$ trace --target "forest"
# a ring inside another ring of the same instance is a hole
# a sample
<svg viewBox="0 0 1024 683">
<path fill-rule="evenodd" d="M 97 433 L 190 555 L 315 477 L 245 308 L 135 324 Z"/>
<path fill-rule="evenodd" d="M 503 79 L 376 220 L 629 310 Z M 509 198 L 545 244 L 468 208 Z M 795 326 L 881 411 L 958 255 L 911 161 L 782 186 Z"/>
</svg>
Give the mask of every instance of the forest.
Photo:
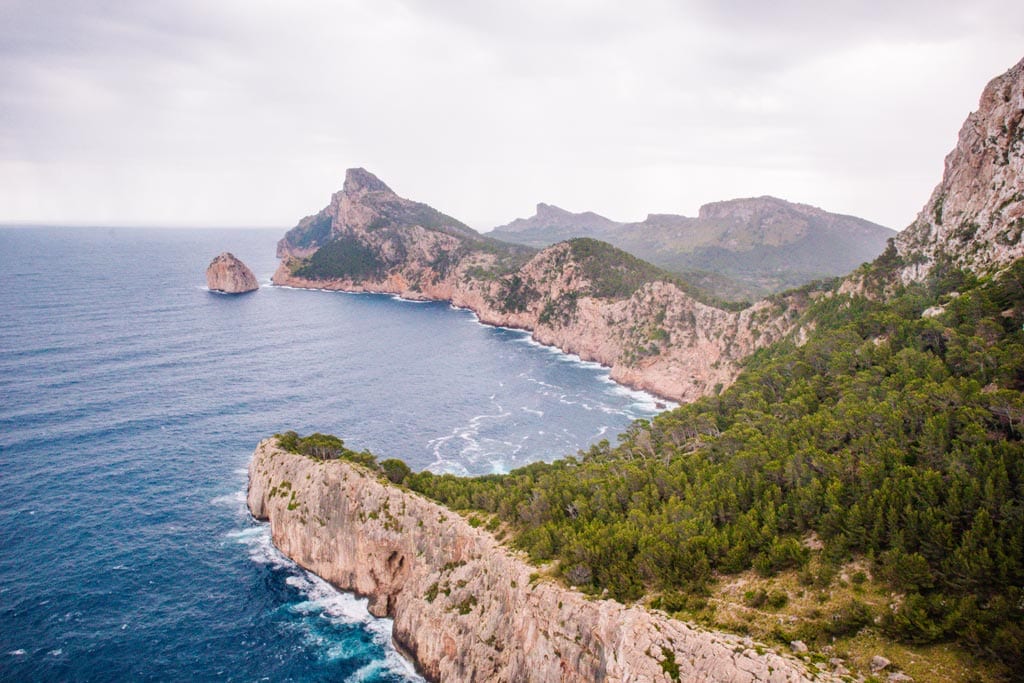
<svg viewBox="0 0 1024 683">
<path fill-rule="evenodd" d="M 685 618 L 700 618 L 714 584 L 743 571 L 766 577 L 795 572 L 801 586 L 827 588 L 841 568 L 854 561 L 870 570 L 853 575 L 854 585 L 870 580 L 889 591 L 881 606 L 854 598 L 773 634 L 780 643 L 796 637 L 818 646 L 870 626 L 897 641 L 918 645 L 952 642 L 1014 679 L 1024 676 L 1024 358 L 1024 258 L 994 277 L 980 278 L 944 263 L 926 283 L 898 287 L 884 277 L 896 255 L 888 253 L 859 272 L 861 287 L 854 293 L 840 293 L 839 282 L 819 291 L 803 319 L 806 343 L 781 342 L 750 357 L 737 381 L 721 393 L 632 424 L 614 445 L 606 441 L 553 463 L 535 463 L 506 474 L 470 478 L 411 471 L 403 462 L 350 451 L 336 436 L 279 434 L 283 447 L 322 459 L 343 457 L 375 469 L 392 481 L 465 513 L 477 525 L 485 523 L 565 582 L 586 592 L 627 602 L 639 600 Z M 757 589 L 743 597 L 749 606 L 770 609 L 786 604 L 787 593 Z"/>
<path fill-rule="evenodd" d="M 838 567 L 855 558 L 867 561 L 872 577 L 892 590 L 893 601 L 881 610 L 854 601 L 797 636 L 816 642 L 874 623 L 889 637 L 908 643 L 956 642 L 984 660 L 999 662 L 1012 677 L 1024 676 L 1024 384 L 1024 260 L 994 278 L 979 278 L 946 265 L 936 269 L 930 282 L 889 291 L 885 297 L 871 291 L 884 259 L 863 271 L 863 292 L 821 296 L 806 314 L 805 323 L 814 330 L 806 344 L 780 343 L 751 357 L 737 382 L 723 392 L 631 426 L 614 446 L 606 441 L 554 463 L 536 463 L 504 475 L 465 478 L 422 472 L 392 478 L 454 509 L 487 513 L 512 531 L 512 542 L 538 563 L 551 562 L 560 578 L 584 591 L 628 601 L 654 596 L 653 605 L 686 607 L 723 576 L 754 569 L 762 577 L 795 570 L 811 584 L 810 567 Z"/>
</svg>

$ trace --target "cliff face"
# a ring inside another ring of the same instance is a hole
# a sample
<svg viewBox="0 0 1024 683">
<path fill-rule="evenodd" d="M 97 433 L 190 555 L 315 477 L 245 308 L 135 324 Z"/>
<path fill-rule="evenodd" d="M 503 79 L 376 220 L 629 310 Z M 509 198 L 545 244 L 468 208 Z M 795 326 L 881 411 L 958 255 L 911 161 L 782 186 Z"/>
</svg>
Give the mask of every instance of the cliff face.
<svg viewBox="0 0 1024 683">
<path fill-rule="evenodd" d="M 224 252 L 214 258 L 208 267 L 206 273 L 207 282 L 209 290 L 235 294 L 252 291 L 259 288 L 259 284 L 251 270 L 240 260 L 229 252 Z"/>
<path fill-rule="evenodd" d="M 340 588 L 369 596 L 371 613 L 394 618 L 393 640 L 415 659 L 429 679 L 444 681 L 669 681 L 672 660 L 678 668 L 678 681 L 797 681 L 811 678 L 801 662 L 772 652 L 758 654 L 749 638 L 701 631 L 660 614 L 606 600 L 595 600 L 532 575 L 537 571 L 506 550 L 488 532 L 474 528 L 454 512 L 382 481 L 365 469 L 342 461 L 322 462 L 280 450 L 270 438 L 259 444 L 250 463 L 248 505 L 254 517 L 270 521 L 273 541 L 282 552 Z"/>
<path fill-rule="evenodd" d="M 532 330 L 534 339 L 610 367 L 613 379 L 674 400 L 689 401 L 712 392 L 736 379 L 740 360 L 791 331 L 805 302 L 802 296 L 760 302 L 741 311 L 726 310 L 701 302 L 676 284 L 658 279 L 668 275 L 609 246 L 592 240 L 577 240 L 558 244 L 537 253 L 491 240 L 445 221 L 443 214 L 380 189 L 366 191 L 366 172 L 356 168 L 325 212 L 331 216 L 333 240 L 327 241 L 308 259 L 285 258 L 272 279 L 275 284 L 295 287 L 390 293 L 413 299 L 447 300 L 456 306 L 473 310 L 484 323 Z M 294 255 L 298 239 L 291 231 L 283 241 L 285 253 Z"/>
<path fill-rule="evenodd" d="M 992 80 L 983 91 L 977 111 L 969 115 L 960 131 L 957 145 L 946 158 L 943 178 L 915 221 L 895 239 L 895 248 L 902 260 L 897 275 L 904 283 L 924 279 L 939 260 L 947 260 L 958 266 L 980 273 L 992 272 L 1024 255 L 1021 236 L 1024 231 L 1024 81 L 1024 59 L 1004 74 Z"/>
</svg>

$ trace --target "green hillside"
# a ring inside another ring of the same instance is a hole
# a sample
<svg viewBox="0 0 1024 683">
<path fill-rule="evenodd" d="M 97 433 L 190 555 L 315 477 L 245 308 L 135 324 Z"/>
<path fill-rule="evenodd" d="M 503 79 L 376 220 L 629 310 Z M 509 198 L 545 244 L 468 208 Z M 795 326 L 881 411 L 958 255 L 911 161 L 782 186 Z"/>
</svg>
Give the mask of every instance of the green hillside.
<svg viewBox="0 0 1024 683">
<path fill-rule="evenodd" d="M 765 578 L 795 571 L 803 585 L 825 590 L 842 567 L 858 560 L 884 600 L 852 599 L 832 610 L 803 615 L 794 625 L 766 635 L 825 646 L 831 638 L 870 629 L 907 644 L 954 642 L 1017 676 L 1024 675 L 1024 411 L 1024 260 L 998 277 L 984 280 L 950 269 L 927 284 L 902 289 L 885 303 L 862 296 L 834 295 L 819 301 L 806 317 L 817 329 L 805 345 L 780 344 L 753 357 L 736 385 L 719 395 L 634 424 L 615 447 L 605 442 L 559 462 L 531 465 L 506 475 L 466 478 L 420 473 L 406 477 L 404 484 L 454 508 L 490 513 L 511 531 L 511 541 L 538 562 L 556 561 L 554 573 L 583 590 L 627 601 L 656 596 L 655 605 L 715 623 L 707 613 L 712 588 L 730 575 L 751 570 Z M 784 591 L 773 598 L 784 603 L 792 597 Z"/>
</svg>

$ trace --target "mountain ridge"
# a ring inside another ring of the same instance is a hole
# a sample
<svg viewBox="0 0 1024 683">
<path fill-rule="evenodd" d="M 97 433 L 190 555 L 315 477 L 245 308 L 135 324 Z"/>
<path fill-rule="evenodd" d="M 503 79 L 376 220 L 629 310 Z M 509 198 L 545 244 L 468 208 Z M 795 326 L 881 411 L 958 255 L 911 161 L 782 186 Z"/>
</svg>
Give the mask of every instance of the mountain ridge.
<svg viewBox="0 0 1024 683">
<path fill-rule="evenodd" d="M 573 237 L 592 237 L 608 242 L 654 264 L 693 279 L 704 278 L 706 271 L 733 280 L 733 285 L 721 284 L 716 291 L 746 298 L 758 298 L 818 279 L 843 275 L 882 252 L 894 231 L 862 219 L 766 195 L 708 203 L 700 207 L 697 218 L 673 214 L 650 214 L 641 222 L 618 222 L 592 212 L 575 213 L 547 204 L 539 204 L 534 217 L 517 219 L 486 234 L 495 238 L 539 248 Z"/>
</svg>

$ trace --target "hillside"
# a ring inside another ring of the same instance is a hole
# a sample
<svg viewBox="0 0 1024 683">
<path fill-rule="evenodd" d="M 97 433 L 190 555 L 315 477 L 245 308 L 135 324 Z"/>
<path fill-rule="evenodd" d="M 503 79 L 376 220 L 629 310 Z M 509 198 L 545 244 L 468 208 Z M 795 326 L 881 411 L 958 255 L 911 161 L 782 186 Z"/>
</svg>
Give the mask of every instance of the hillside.
<svg viewBox="0 0 1024 683">
<path fill-rule="evenodd" d="M 881 254 L 893 231 L 856 217 L 830 213 L 824 210 L 771 197 L 762 197 L 719 202 L 702 206 L 697 217 L 653 213 L 642 222 L 620 223 L 591 212 L 575 214 L 547 204 L 538 204 L 535 216 L 495 228 L 488 235 L 497 239 L 542 248 L 558 241 L 583 236 L 601 239 L 654 264 L 680 274 L 724 299 L 755 299 L 818 279 L 844 275 Z"/>
<path fill-rule="evenodd" d="M 883 649 L 917 680 L 1019 680 L 1024 674 L 1024 339 L 1024 261 L 1020 239 L 1022 146 L 1016 124 L 1024 115 L 1024 61 L 990 83 L 947 160 L 943 179 L 919 217 L 882 256 L 818 299 L 804 312 L 799 329 L 810 333 L 771 346 L 752 358 L 732 388 L 632 427 L 615 447 L 605 442 L 564 461 L 531 465 L 506 475 L 466 479 L 422 473 L 407 476 L 405 484 L 453 507 L 494 515 L 512 532 L 512 541 L 569 583 L 627 601 L 638 600 L 711 626 L 736 629 L 785 643 L 798 640 L 824 656 L 841 654 L 836 670 L 859 662 L 866 670 L 871 649 Z M 936 643 L 955 644 L 954 657 Z"/>
<path fill-rule="evenodd" d="M 867 676 L 899 669 L 890 680 L 1020 680 L 1024 675 L 1024 335 L 1024 255 L 1020 240 L 1024 154 L 1018 126 L 1024 115 L 1024 61 L 990 83 L 947 160 L 942 181 L 918 218 L 879 258 L 825 291 L 808 292 L 801 304 L 776 302 L 751 324 L 732 327 L 702 317 L 683 327 L 695 333 L 717 323 L 720 349 L 768 327 L 770 343 L 744 345 L 744 366 L 732 385 L 630 428 L 615 445 L 605 442 L 554 463 L 537 463 L 503 475 L 462 478 L 390 466 L 392 480 L 466 514 L 528 553 L 540 572 L 595 596 L 607 595 L 717 628 L 747 633 L 790 647 L 829 674 Z M 675 285 L 625 278 L 625 271 L 592 277 L 585 256 L 614 248 L 578 239 L 541 252 L 531 260 L 537 272 L 521 271 L 502 282 L 506 305 L 536 306 L 538 271 L 566 278 L 541 295 L 551 316 L 561 317 L 559 293 L 585 292 L 579 301 L 629 294 L 628 307 Z M 638 318 L 635 313 L 599 331 L 612 336 Z M 679 328 L 671 327 L 666 351 L 680 344 Z M 673 308 L 661 320 L 682 320 Z"/>
<path fill-rule="evenodd" d="M 474 311 L 485 323 L 531 330 L 535 340 L 610 366 L 613 379 L 674 400 L 689 400 L 718 391 L 735 380 L 742 358 L 787 334 L 814 294 L 810 289 L 752 305 L 724 305 L 681 278 L 601 241 L 586 238 L 572 239 L 538 251 L 485 237 L 429 206 L 399 197 L 379 179 L 361 168 L 348 171 L 343 188 L 320 213 L 304 219 L 278 243 L 282 262 L 272 281 L 279 285 L 357 291 L 385 292 L 413 299 L 443 300 Z"/>
</svg>

